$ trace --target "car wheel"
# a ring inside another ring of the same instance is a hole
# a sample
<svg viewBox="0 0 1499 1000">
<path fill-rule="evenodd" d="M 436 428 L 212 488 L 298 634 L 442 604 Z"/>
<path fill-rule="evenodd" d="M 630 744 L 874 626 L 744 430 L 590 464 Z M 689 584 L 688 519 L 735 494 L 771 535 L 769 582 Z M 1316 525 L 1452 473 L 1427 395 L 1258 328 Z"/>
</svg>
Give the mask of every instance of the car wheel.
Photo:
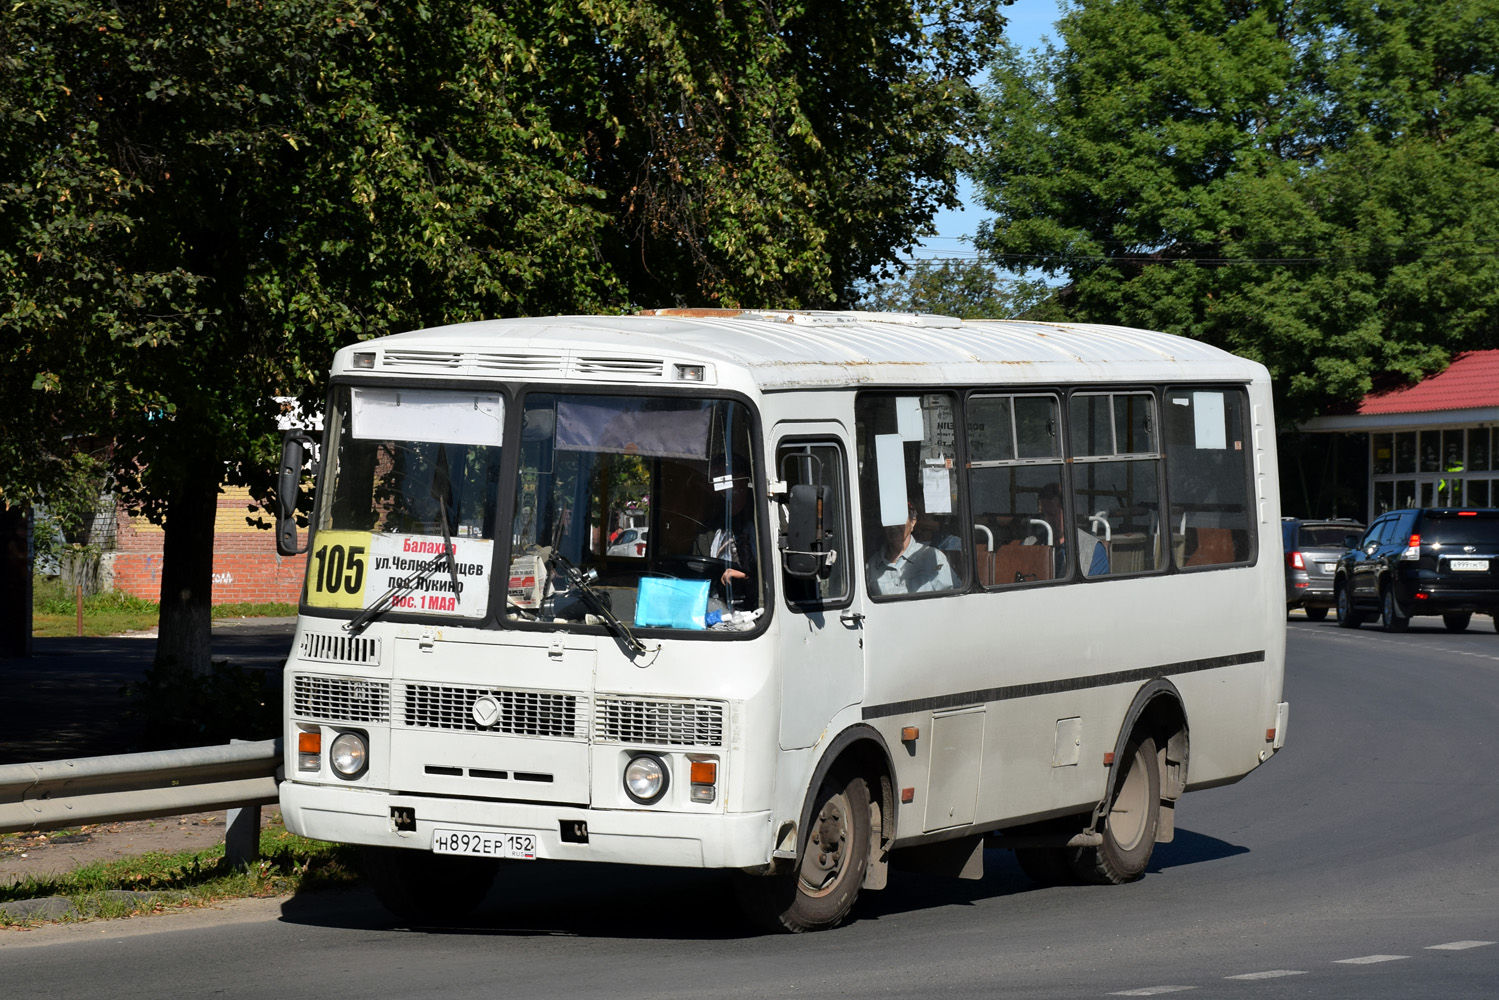
<svg viewBox="0 0 1499 1000">
<path fill-rule="evenodd" d="M 1447 613 L 1442 616 L 1445 627 L 1450 632 L 1463 632 L 1468 628 L 1472 616 L 1471 612 L 1461 612 L 1459 613 Z"/>
<path fill-rule="evenodd" d="M 1306 607 L 1304 610 L 1308 620 L 1316 622 L 1322 621 L 1327 617 L 1328 609 L 1324 607 Z"/>
<path fill-rule="evenodd" d="M 1345 628 L 1357 628 L 1363 623 L 1363 615 L 1354 609 L 1348 583 L 1345 581 L 1337 587 L 1337 621 L 1339 626 Z"/>
<path fill-rule="evenodd" d="M 1409 627 L 1409 617 L 1402 614 L 1395 597 L 1392 585 L 1386 585 L 1382 593 L 1382 607 L 1383 627 L 1386 632 L 1406 632 Z"/>
</svg>

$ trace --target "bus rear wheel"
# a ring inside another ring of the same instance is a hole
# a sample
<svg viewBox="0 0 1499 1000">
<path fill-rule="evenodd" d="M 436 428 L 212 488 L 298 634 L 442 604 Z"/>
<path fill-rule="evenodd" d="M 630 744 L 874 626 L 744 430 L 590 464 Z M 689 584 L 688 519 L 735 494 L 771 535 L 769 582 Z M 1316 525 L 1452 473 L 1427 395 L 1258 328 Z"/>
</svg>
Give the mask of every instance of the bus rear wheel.
<svg viewBox="0 0 1499 1000">
<path fill-rule="evenodd" d="M 1160 778 L 1157 750 L 1153 737 L 1147 736 L 1132 738 L 1122 757 L 1123 770 L 1117 777 L 1107 815 L 1104 820 L 1101 845 L 1076 850 L 1072 857 L 1072 868 L 1078 879 L 1095 884 L 1120 884 L 1135 880 L 1143 874 L 1153 851 L 1159 822 Z"/>
<path fill-rule="evenodd" d="M 360 850 L 364 869 L 377 898 L 384 907 L 400 919 L 417 923 L 442 924 L 466 917 L 481 903 L 491 888 L 498 866 L 497 861 L 443 856 L 424 850 L 366 846 Z"/>
<path fill-rule="evenodd" d="M 764 929 L 797 933 L 837 927 L 850 912 L 865 878 L 869 858 L 871 831 L 871 802 L 869 788 L 863 777 L 831 772 L 819 788 L 797 867 L 793 871 L 772 876 L 740 875 L 735 884 L 741 906 L 750 920 Z"/>
</svg>

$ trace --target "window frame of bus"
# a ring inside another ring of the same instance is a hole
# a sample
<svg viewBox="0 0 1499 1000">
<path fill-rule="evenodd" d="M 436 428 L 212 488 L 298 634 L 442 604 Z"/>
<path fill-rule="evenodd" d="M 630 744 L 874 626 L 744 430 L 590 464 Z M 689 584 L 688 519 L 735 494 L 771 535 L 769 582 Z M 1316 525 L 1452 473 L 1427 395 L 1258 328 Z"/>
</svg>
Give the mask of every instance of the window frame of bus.
<svg viewBox="0 0 1499 1000">
<path fill-rule="evenodd" d="M 1091 512 L 1078 513 L 1079 478 L 1083 469 L 1098 466 L 1153 462 L 1156 493 L 1154 500 L 1159 526 L 1156 544 L 1161 545 L 1160 532 L 1169 533 L 1163 508 L 1169 503 L 1161 394 L 1159 386 L 1134 384 L 1077 385 L 1066 393 L 1064 459 L 1067 469 L 1065 487 L 1069 514 L 1075 530 L 1084 518 L 1091 518 Z M 1110 452 L 1079 454 L 1074 447 L 1074 403 L 1080 399 L 1108 399 Z M 1146 428 L 1157 446 L 1155 452 L 1120 451 L 1116 398 L 1130 396 L 1149 398 L 1152 409 Z M 1076 582 L 1088 582 L 1119 578 L 1134 578 L 1165 573 L 1171 564 L 1170 554 L 1163 552 L 1155 565 L 1147 569 L 1124 572 L 1116 571 L 1114 555 L 1109 546 L 1109 572 L 1095 576 L 1089 575 L 1077 553 L 1069 556 L 1066 579 Z"/>
<path fill-rule="evenodd" d="M 634 635 L 650 638 L 690 639 L 704 641 L 736 641 L 754 639 L 766 631 L 774 614 L 775 599 L 771 579 L 779 570 L 779 560 L 767 558 L 766 549 L 770 520 L 766 485 L 770 474 L 763 466 L 764 443 L 761 412 L 749 396 L 732 390 L 708 393 L 690 387 L 619 385 L 574 385 L 563 383 L 532 383 L 513 393 L 514 425 L 507 425 L 507 441 L 512 427 L 515 446 L 502 471 L 502 478 L 509 472 L 514 487 L 504 493 L 501 515 L 505 520 L 503 557 L 497 556 L 495 579 L 501 605 L 493 610 L 492 620 L 500 628 L 542 634 L 569 633 L 612 636 L 610 627 L 573 621 L 561 622 L 512 618 L 508 613 L 508 579 L 517 550 L 513 530 L 517 513 L 524 459 L 522 439 L 524 417 L 529 399 L 535 395 L 620 397 L 647 394 L 651 396 L 727 402 L 740 405 L 747 417 L 751 459 L 756 471 L 750 486 L 755 509 L 756 546 L 760 584 L 760 615 L 751 628 L 739 630 L 688 629 L 654 626 L 637 626 L 632 621 L 624 621 Z"/>
<path fill-rule="evenodd" d="M 807 453 L 800 449 L 826 448 L 837 452 L 836 474 L 837 483 L 829 484 L 829 463 L 822 462 L 823 488 L 828 491 L 824 500 L 824 526 L 827 531 L 829 499 L 833 502 L 837 525 L 832 540 L 837 557 L 831 570 L 832 574 L 842 573 L 843 595 L 835 600 L 814 599 L 798 601 L 792 597 L 793 588 L 806 582 L 787 577 L 782 566 L 780 573 L 782 596 L 786 607 L 793 613 L 803 614 L 846 609 L 853 604 L 854 585 L 850 559 L 852 539 L 849 527 L 850 502 L 848 454 L 843 442 L 829 435 L 803 435 L 779 439 L 776 445 L 776 470 L 780 469 L 786 455 Z M 787 488 L 794 484 L 787 478 Z M 840 534 L 843 545 L 839 548 Z"/>
<path fill-rule="evenodd" d="M 953 424 L 953 439 L 950 471 L 954 482 L 953 516 L 959 525 L 968 523 L 967 486 L 963 425 L 965 418 L 964 402 L 967 388 L 912 386 L 858 392 L 854 401 L 856 431 L 854 445 L 857 457 L 861 433 L 869 433 L 869 466 L 875 467 L 874 434 L 866 431 L 867 421 L 862 419 L 861 408 L 868 400 L 934 396 L 946 396 L 950 401 Z M 954 568 L 951 559 L 947 560 L 954 579 L 954 586 L 943 590 L 898 594 L 875 594 L 870 585 L 868 562 L 875 552 L 862 544 L 866 540 L 865 479 L 865 460 L 859 457 L 857 477 L 859 483 L 860 517 L 858 532 L 861 540 L 860 573 L 866 598 L 877 603 L 925 600 L 971 592 L 974 578 L 971 540 L 959 533 L 961 566 Z M 875 502 L 878 509 L 878 478 L 876 474 Z"/>
<path fill-rule="evenodd" d="M 1057 486 L 1063 497 L 1065 518 L 1068 490 L 1067 458 L 1065 448 L 1066 423 L 1063 414 L 1066 395 L 1064 389 L 1051 387 L 999 388 L 981 387 L 967 392 L 964 397 L 962 446 L 965 454 L 964 466 L 967 471 L 965 497 L 970 521 L 977 518 L 977 501 L 974 496 L 977 470 L 1030 468 L 1055 469 Z M 1002 400 L 1007 403 L 1012 458 L 975 458 L 970 428 L 974 404 Z M 1020 457 L 1020 425 L 1015 416 L 1015 400 L 1022 399 L 1048 399 L 1054 408 L 1055 455 L 1043 457 Z M 1021 581 L 981 583 L 977 571 L 979 552 L 977 534 L 970 538 L 973 552 L 969 558 L 976 568 L 973 577 L 979 589 L 986 592 L 1036 586 L 1052 586 L 1069 582 L 1070 576 L 1066 572 L 1049 578 Z M 1050 548 L 1054 548 L 1058 540 L 1053 538 Z"/>
<path fill-rule="evenodd" d="M 1169 523 L 1167 529 L 1171 542 L 1170 564 L 1176 572 L 1196 573 L 1231 567 L 1253 566 L 1257 563 L 1260 540 L 1256 502 L 1254 467 L 1254 440 L 1251 422 L 1253 405 L 1247 385 L 1240 383 L 1206 383 L 1171 383 L 1163 387 L 1161 394 L 1161 443 L 1164 451 L 1167 477 L 1165 498 L 1168 518 L 1171 514 L 1171 506 L 1177 499 L 1171 490 L 1170 469 L 1172 462 L 1172 447 L 1166 424 L 1166 410 L 1171 394 L 1210 391 L 1236 395 L 1240 405 L 1239 433 L 1242 444 L 1240 468 L 1242 472 L 1243 512 L 1246 528 L 1246 559 L 1240 560 L 1190 565 L 1177 560 L 1174 530 Z"/>
</svg>

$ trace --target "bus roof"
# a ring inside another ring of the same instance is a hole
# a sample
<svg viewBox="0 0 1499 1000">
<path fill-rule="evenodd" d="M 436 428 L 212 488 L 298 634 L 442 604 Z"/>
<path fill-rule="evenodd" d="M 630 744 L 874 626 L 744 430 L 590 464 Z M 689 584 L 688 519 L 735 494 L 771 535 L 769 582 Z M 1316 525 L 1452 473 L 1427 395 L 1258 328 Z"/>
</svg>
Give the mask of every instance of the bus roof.
<svg viewBox="0 0 1499 1000">
<path fill-rule="evenodd" d="M 663 309 L 632 316 L 563 316 L 495 320 L 431 328 L 363 342 L 340 349 L 334 360 L 333 374 L 364 370 L 393 375 L 679 384 L 682 379 L 721 386 L 750 384 L 762 391 L 870 385 L 996 384 L 1269 379 L 1264 367 L 1198 341 L 1162 333 L 1116 326 L 1005 321 L 967 321 L 930 314 L 754 310 Z M 704 368 L 701 380 L 682 375 L 682 366 Z"/>
</svg>

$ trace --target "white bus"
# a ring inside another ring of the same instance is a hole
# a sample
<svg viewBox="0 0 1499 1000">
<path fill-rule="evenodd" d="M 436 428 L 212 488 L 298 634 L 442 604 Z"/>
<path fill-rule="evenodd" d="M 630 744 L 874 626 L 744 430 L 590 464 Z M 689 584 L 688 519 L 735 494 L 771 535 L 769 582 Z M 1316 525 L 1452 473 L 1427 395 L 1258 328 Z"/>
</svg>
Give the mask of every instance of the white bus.
<svg viewBox="0 0 1499 1000">
<path fill-rule="evenodd" d="M 359 343 L 336 352 L 308 536 L 300 539 L 291 506 L 312 441 L 292 431 L 284 449 L 278 546 L 309 553 L 301 614 L 286 674 L 286 761 L 280 801 L 289 830 L 361 847 L 380 901 L 411 920 L 461 915 L 482 901 L 502 860 L 554 859 L 735 870 L 739 900 L 762 925 L 799 931 L 838 925 L 862 889 L 882 889 L 891 867 L 978 878 L 986 846 L 1012 848 L 1032 878 L 1122 883 L 1141 876 L 1156 842 L 1170 841 L 1181 794 L 1236 781 L 1270 757 L 1285 740 L 1283 579 L 1270 381 L 1265 368 L 1198 342 L 1134 329 L 845 312 L 661 310 L 635 316 L 528 318 L 435 328 Z"/>
</svg>

